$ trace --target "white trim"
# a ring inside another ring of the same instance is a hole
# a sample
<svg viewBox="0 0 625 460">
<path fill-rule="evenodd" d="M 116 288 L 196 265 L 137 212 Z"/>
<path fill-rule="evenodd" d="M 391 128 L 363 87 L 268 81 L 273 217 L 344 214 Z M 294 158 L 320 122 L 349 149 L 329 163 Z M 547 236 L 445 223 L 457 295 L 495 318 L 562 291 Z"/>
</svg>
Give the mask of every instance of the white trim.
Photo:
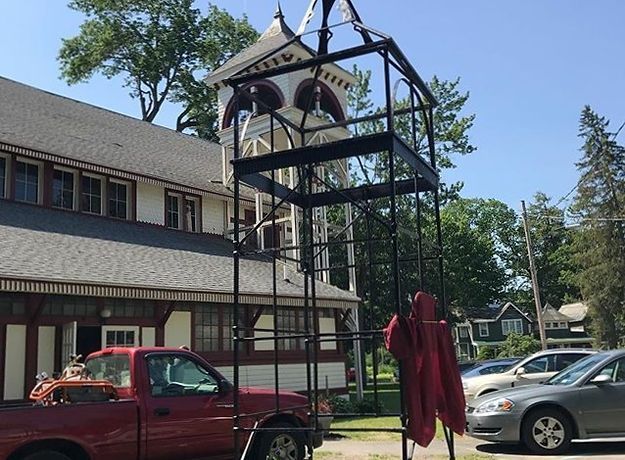
<svg viewBox="0 0 625 460">
<path fill-rule="evenodd" d="M 105 215 L 105 214 L 107 202 L 106 177 L 100 175 L 87 172 L 81 172 L 80 176 L 80 180 L 86 177 L 91 179 L 95 179 L 100 181 L 100 201 L 101 199 L 100 208 L 100 214 L 91 212 L 81 208 L 81 212 L 86 214 L 95 215 Z M 85 192 L 81 181 L 80 186 L 80 195 L 78 198 L 79 206 L 82 201 L 82 196 Z"/>
<path fill-rule="evenodd" d="M 4 159 L 5 161 L 4 182 L 4 186 L 1 195 L 0 193 L 0 198 L 8 198 L 10 190 L 11 173 L 12 159 L 11 155 L 1 152 L 0 153 L 0 158 Z"/>
<path fill-rule="evenodd" d="M 131 345 L 120 345 L 116 343 L 112 346 L 135 346 L 135 347 L 140 345 L 140 326 L 121 326 L 115 325 L 113 326 L 102 326 L 101 331 L 101 337 L 102 343 L 101 345 L 103 349 L 108 347 L 107 342 L 107 332 L 134 332 L 134 343 Z"/>
<path fill-rule="evenodd" d="M 122 180 L 115 178 L 109 178 L 108 183 L 109 184 L 113 183 L 126 186 L 126 214 L 125 218 L 115 216 L 111 216 L 108 211 L 109 201 L 109 195 L 108 186 L 106 191 L 107 199 L 106 201 L 107 211 L 106 215 L 109 217 L 116 218 L 122 220 L 132 220 L 133 217 L 132 212 L 133 208 L 132 197 L 132 185 L 133 185 L 131 181 Z"/>
<path fill-rule="evenodd" d="M 489 323 L 480 323 L 478 324 L 479 336 L 482 337 L 489 337 Z M 482 328 L 483 326 L 487 326 L 486 327 L 484 332 Z"/>
<path fill-rule="evenodd" d="M 51 206 L 56 209 L 71 210 L 77 210 L 79 202 L 78 191 L 79 172 L 77 170 L 66 167 L 65 166 L 53 165 L 52 182 L 52 189 L 50 190 L 51 196 L 50 198 Z M 67 173 L 72 174 L 73 178 L 73 183 L 72 192 L 73 196 L 72 203 L 72 208 L 66 208 L 59 206 L 55 206 L 54 201 L 54 173 L 56 170 Z"/>
<path fill-rule="evenodd" d="M 513 332 L 523 335 L 524 334 L 523 327 L 523 323 L 522 319 L 518 318 L 513 318 L 511 319 L 505 319 L 501 320 L 502 331 L 502 335 L 506 336 Z M 509 326 L 507 327 L 508 331 L 506 333 L 505 329 L 504 324 Z M 520 328 L 517 328 L 517 325 L 520 325 Z M 514 327 L 510 327 L 510 325 L 514 325 Z"/>
<path fill-rule="evenodd" d="M 39 205 L 43 204 L 44 175 L 44 163 L 40 161 L 34 160 L 30 158 L 26 157 L 17 156 L 15 162 L 16 170 L 17 168 L 17 163 L 23 163 L 32 165 L 37 166 L 38 170 L 37 177 L 37 202 L 33 203 L 29 201 L 23 200 L 19 200 L 16 198 L 17 190 L 17 171 L 12 171 L 13 175 L 11 180 L 15 182 L 15 193 L 12 199 L 18 202 L 35 204 Z"/>
</svg>

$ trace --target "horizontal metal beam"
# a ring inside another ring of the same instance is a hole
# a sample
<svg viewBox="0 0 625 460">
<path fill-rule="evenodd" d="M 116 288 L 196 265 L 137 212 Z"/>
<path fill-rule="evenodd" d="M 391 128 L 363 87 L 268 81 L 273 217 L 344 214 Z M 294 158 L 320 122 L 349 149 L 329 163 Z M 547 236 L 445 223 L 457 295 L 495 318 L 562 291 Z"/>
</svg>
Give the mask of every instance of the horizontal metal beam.
<svg viewBox="0 0 625 460">
<path fill-rule="evenodd" d="M 270 195 L 273 193 L 277 197 L 285 201 L 296 205 L 302 208 L 305 207 L 305 202 L 300 193 L 297 192 L 259 173 L 255 173 L 242 176 L 239 177 L 240 181 Z"/>
<path fill-rule="evenodd" d="M 312 145 L 250 157 L 239 158 L 232 161 L 234 172 L 241 177 L 250 174 L 280 169 L 289 167 L 314 163 L 319 163 L 352 157 L 365 154 L 392 150 L 394 133 L 383 132 L 316 145 Z"/>
<path fill-rule="evenodd" d="M 396 153 L 414 169 L 424 179 L 434 187 L 438 187 L 439 179 L 438 174 L 435 169 L 410 147 L 398 136 L 394 136 L 393 151 Z"/>
<path fill-rule="evenodd" d="M 339 195 L 335 191 L 331 191 L 316 193 L 311 196 L 311 203 L 313 207 L 317 207 L 340 204 L 356 201 L 360 201 L 385 197 L 390 195 L 392 191 L 392 183 L 382 183 L 384 184 L 366 185 L 342 190 L 343 195 Z M 401 195 L 415 193 L 415 188 L 414 179 L 396 181 L 396 194 Z M 436 190 L 431 184 L 423 179 L 419 179 L 417 187 L 419 192 Z"/>
<path fill-rule="evenodd" d="M 372 53 L 387 48 L 391 41 L 387 39 L 376 41 L 362 45 L 347 49 L 314 57 L 293 63 L 271 68 L 263 71 L 239 75 L 234 76 L 226 80 L 226 83 L 233 87 L 251 81 L 270 78 L 325 64 L 329 64 L 348 59 Z"/>
</svg>

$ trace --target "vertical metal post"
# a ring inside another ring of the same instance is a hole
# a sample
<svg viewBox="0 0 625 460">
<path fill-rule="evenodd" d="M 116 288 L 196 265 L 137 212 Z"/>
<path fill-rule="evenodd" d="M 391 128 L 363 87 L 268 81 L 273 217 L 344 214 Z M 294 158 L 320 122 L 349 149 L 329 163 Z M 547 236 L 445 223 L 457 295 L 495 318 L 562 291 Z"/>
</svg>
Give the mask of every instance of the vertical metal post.
<svg viewBox="0 0 625 460">
<path fill-rule="evenodd" d="M 374 297 L 373 292 L 374 287 L 373 278 L 373 260 L 372 237 L 370 217 L 368 213 L 371 212 L 371 202 L 367 201 L 366 227 L 368 270 L 368 284 L 369 320 L 368 329 L 374 331 L 377 325 L 374 319 L 374 308 L 373 301 Z M 374 334 L 371 341 L 372 355 L 373 377 L 374 404 L 376 414 L 378 413 L 379 401 L 378 384 L 377 380 L 378 366 L 377 345 L 376 335 Z"/>
<path fill-rule="evenodd" d="M 395 166 L 395 160 L 394 156 L 395 152 L 391 149 L 389 152 L 388 164 L 389 172 L 389 180 L 391 184 L 390 205 L 390 230 L 392 259 L 391 264 L 393 301 L 398 315 L 402 314 L 400 295 L 400 282 L 397 225 L 396 195 Z M 387 122 L 387 131 L 392 132 L 394 128 L 392 91 L 391 86 L 389 56 L 388 48 L 384 50 L 384 71 L 386 98 Z M 400 383 L 400 400 L 402 432 L 402 460 L 408 459 L 407 444 L 407 420 L 405 400 L 405 394 L 403 382 L 403 367 L 400 361 L 399 365 Z"/>
<path fill-rule="evenodd" d="M 274 373 L 275 395 L 275 405 L 276 413 L 279 413 L 280 408 L 279 387 L 279 370 L 278 366 L 279 354 L 279 342 L 277 338 L 279 329 L 278 320 L 277 295 L 277 266 L 275 244 L 276 207 L 275 192 L 275 169 L 271 169 L 272 193 L 271 199 L 272 205 L 272 264 L 272 271 L 273 275 L 272 282 L 273 312 L 274 342 Z M 270 145 L 271 153 L 275 151 L 274 117 L 270 114 Z"/>
<path fill-rule="evenodd" d="M 233 205 L 234 219 L 233 253 L 234 275 L 233 298 L 234 309 L 233 314 L 233 323 L 232 327 L 233 331 L 233 378 L 234 382 L 233 405 L 234 412 L 233 419 L 234 443 L 234 453 L 235 459 L 240 458 L 241 450 L 241 443 L 239 427 L 239 413 L 240 409 L 239 404 L 239 363 L 240 359 L 239 352 L 239 312 L 240 290 L 239 282 L 240 276 L 240 252 L 241 248 L 240 241 L 239 203 L 240 193 L 240 186 L 238 174 L 233 174 L 234 180 L 234 201 Z M 238 87 L 234 85 L 234 134 L 234 159 L 239 158 L 239 94 Z"/>
</svg>

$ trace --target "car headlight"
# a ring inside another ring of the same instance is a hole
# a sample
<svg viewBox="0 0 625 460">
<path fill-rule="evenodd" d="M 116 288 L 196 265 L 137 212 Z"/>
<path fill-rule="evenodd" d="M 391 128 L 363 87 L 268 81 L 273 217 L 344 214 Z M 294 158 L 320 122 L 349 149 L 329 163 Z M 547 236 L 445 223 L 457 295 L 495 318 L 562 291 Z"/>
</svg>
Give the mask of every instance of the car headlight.
<svg viewBox="0 0 625 460">
<path fill-rule="evenodd" d="M 469 386 L 467 382 L 464 380 L 462 380 L 462 384 L 463 390 L 468 390 Z"/>
<path fill-rule="evenodd" d="M 475 413 L 480 413 L 482 414 L 491 413 L 510 412 L 515 405 L 512 401 L 506 398 L 501 398 L 499 399 L 486 401 L 480 405 L 475 409 Z"/>
</svg>

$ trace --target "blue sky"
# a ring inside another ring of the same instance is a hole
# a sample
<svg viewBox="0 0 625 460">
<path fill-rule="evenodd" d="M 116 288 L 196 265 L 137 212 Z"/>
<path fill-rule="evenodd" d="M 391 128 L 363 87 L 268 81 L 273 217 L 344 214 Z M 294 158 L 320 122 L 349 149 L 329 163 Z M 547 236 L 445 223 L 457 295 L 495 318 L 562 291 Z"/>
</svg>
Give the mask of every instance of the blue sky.
<svg viewBox="0 0 625 460">
<path fill-rule="evenodd" d="M 445 176 L 448 181 L 465 181 L 464 196 L 495 197 L 518 209 L 520 199 L 529 199 L 539 189 L 557 200 L 574 186 L 578 178 L 574 163 L 579 158 L 578 119 L 583 105 L 588 104 L 611 120 L 615 127 L 625 122 L 625 28 L 622 23 L 625 13 L 625 3 L 621 0 L 471 0 L 418 1 L 414 0 L 355 1 L 364 22 L 393 36 L 425 80 L 435 74 L 444 79 L 461 78 L 461 87 L 472 94 L 466 111 L 478 115 L 470 137 L 478 149 L 473 155 L 457 160 L 458 168 Z M 0 1 L 0 75 L 60 94 L 134 116 L 139 116 L 138 103 L 130 99 L 119 81 L 96 76 L 88 83 L 70 87 L 60 80 L 56 58 L 61 38 L 75 35 L 83 18 L 67 8 L 65 0 Z M 255 28 L 262 30 L 268 25 L 275 7 L 275 0 L 216 0 L 216 4 L 238 16 L 246 12 Z M 283 0 L 283 8 L 288 23 L 296 29 L 309 0 Z M 156 121 L 171 126 L 176 109 L 169 106 Z M 207 3 L 198 0 L 200 8 Z"/>
</svg>

